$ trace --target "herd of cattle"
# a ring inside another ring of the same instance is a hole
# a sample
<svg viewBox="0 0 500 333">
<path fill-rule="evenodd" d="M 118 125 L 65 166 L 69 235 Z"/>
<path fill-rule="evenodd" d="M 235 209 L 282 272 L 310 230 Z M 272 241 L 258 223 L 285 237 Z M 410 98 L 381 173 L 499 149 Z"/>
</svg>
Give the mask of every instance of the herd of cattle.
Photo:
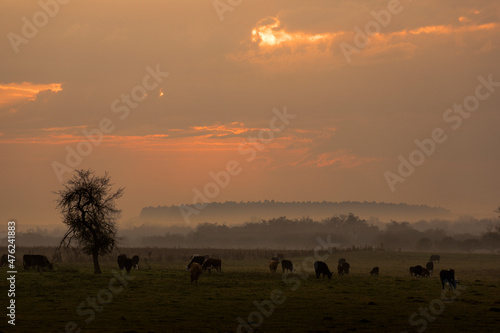
<svg viewBox="0 0 500 333">
<path fill-rule="evenodd" d="M 211 258 L 207 255 L 202 256 L 194 254 L 185 269 L 190 271 L 191 282 L 197 282 L 202 272 L 207 271 L 210 275 L 212 268 L 221 273 L 221 259 Z M 23 256 L 23 266 L 25 270 L 36 267 L 38 271 L 45 268 L 53 271 L 53 266 L 45 255 L 35 255 L 27 254 Z M 420 277 L 431 277 L 434 269 L 434 262 L 440 262 L 440 255 L 432 255 L 427 263 L 424 267 L 420 265 L 412 266 L 409 268 L 411 276 Z M 285 259 L 281 253 L 269 260 L 269 268 L 272 273 L 275 273 L 281 263 L 283 273 L 288 272 L 292 273 L 294 269 L 292 261 Z M 120 254 L 117 258 L 118 267 L 121 270 L 125 269 L 129 273 L 132 268 L 139 269 L 139 255 L 134 255 L 131 259 L 124 254 Z M 447 283 L 451 289 L 456 288 L 456 283 L 454 269 L 440 271 L 440 277 L 443 289 Z M 331 279 L 333 274 L 326 263 L 322 261 L 315 261 L 314 268 L 317 280 L 321 276 Z M 337 271 L 339 276 L 349 274 L 350 265 L 345 258 L 338 259 Z M 5 253 L 1 258 L 0 263 L 0 267 L 8 264 L 8 257 Z M 379 267 L 374 267 L 370 272 L 371 275 L 379 275 Z"/>
</svg>

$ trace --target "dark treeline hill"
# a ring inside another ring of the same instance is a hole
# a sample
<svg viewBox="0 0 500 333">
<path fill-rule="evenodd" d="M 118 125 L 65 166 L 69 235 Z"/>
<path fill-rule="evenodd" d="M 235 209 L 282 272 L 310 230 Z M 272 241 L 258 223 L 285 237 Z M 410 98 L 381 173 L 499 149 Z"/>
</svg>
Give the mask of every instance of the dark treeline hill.
<svg viewBox="0 0 500 333">
<path fill-rule="evenodd" d="M 198 208 L 193 205 L 147 207 L 143 208 L 140 214 L 141 220 L 149 222 L 162 223 L 169 225 L 182 224 L 188 222 L 195 225 L 200 223 L 211 222 L 224 223 L 230 225 L 239 224 L 250 221 L 257 221 L 270 219 L 277 216 L 285 216 L 292 218 L 308 217 L 319 220 L 334 215 L 353 213 L 364 218 L 375 216 L 383 220 L 393 219 L 397 220 L 416 221 L 424 219 L 449 217 L 450 211 L 440 207 L 432 207 L 425 205 L 412 205 L 403 203 L 365 202 L 348 201 L 340 202 L 330 202 L 326 201 L 318 202 L 279 202 L 265 200 L 252 202 L 236 202 L 232 201 L 208 203 L 202 208 Z"/>
<path fill-rule="evenodd" d="M 490 219 L 460 218 L 455 221 L 439 220 L 421 221 L 413 223 L 392 221 L 385 224 L 376 219 L 367 221 L 351 214 L 333 216 L 319 221 L 310 218 L 292 219 L 281 217 L 233 226 L 213 223 L 203 223 L 194 228 L 158 226 L 139 226 L 119 231 L 118 247 L 211 248 L 284 249 L 314 249 L 318 244 L 317 238 L 325 239 L 329 236 L 333 247 L 341 248 L 369 248 L 393 251 L 411 251 L 428 252 L 432 251 L 449 252 L 457 252 L 500 253 L 500 219 Z M 38 232 L 20 233 L 17 239 L 18 246 L 53 245 L 58 244 L 61 235 L 49 235 L 38 230 Z M 0 239 L 0 245 L 6 245 L 6 239 Z"/>
</svg>

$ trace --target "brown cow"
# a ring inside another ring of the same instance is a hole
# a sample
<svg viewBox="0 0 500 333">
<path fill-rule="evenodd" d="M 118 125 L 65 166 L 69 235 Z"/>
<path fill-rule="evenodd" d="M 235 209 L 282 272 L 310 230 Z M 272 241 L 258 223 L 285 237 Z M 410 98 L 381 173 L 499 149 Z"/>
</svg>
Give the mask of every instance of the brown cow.
<svg viewBox="0 0 500 333">
<path fill-rule="evenodd" d="M 207 258 L 203 263 L 201 267 L 202 267 L 202 271 L 204 271 L 208 269 L 209 275 L 211 272 L 212 267 L 218 271 L 221 271 L 221 259 L 209 258 Z"/>
<path fill-rule="evenodd" d="M 194 280 L 195 283 L 197 283 L 199 277 L 202 273 L 202 269 L 200 265 L 200 264 L 193 262 L 192 264 L 191 262 L 190 270 L 191 284 Z"/>
<path fill-rule="evenodd" d="M 277 261 L 273 260 L 269 262 L 269 267 L 271 272 L 276 273 L 277 268 L 279 263 L 279 261 Z"/>
</svg>

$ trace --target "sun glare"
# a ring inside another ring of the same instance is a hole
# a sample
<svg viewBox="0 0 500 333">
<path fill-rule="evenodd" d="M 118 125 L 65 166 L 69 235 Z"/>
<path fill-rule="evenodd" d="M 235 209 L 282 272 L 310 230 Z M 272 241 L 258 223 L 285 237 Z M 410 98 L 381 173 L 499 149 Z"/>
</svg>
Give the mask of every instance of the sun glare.
<svg viewBox="0 0 500 333">
<path fill-rule="evenodd" d="M 331 37 L 330 34 L 321 34 L 311 35 L 299 32 L 297 33 L 289 33 L 280 27 L 281 23 L 277 17 L 270 17 L 260 22 L 260 24 L 252 30 L 252 41 L 257 43 L 261 46 L 275 46 L 286 43 L 312 43 Z M 269 22 L 266 24 L 263 22 L 265 21 Z"/>
</svg>

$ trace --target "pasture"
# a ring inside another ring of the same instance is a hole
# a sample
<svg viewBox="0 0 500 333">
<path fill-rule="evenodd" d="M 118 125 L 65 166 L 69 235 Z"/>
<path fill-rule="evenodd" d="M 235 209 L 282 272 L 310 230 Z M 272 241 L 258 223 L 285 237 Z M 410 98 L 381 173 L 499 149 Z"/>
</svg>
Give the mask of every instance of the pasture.
<svg viewBox="0 0 500 333">
<path fill-rule="evenodd" d="M 488 254 L 455 254 L 441 253 L 441 262 L 436 264 L 432 278 L 416 278 L 409 275 L 409 266 L 425 265 L 430 253 L 367 251 L 335 252 L 325 260 L 334 274 L 332 279 L 316 279 L 312 267 L 311 255 L 289 256 L 287 251 L 282 251 L 297 269 L 305 259 L 309 263 L 296 274 L 281 275 L 281 266 L 275 274 L 269 272 L 267 250 L 248 250 L 261 258 L 230 259 L 231 250 L 204 249 L 205 252 L 222 259 L 222 272 L 203 273 L 197 284 L 190 284 L 189 272 L 184 269 L 189 259 L 178 258 L 170 261 L 150 259 L 150 270 L 140 263 L 141 269 L 131 271 L 129 280 L 125 280 L 125 286 L 111 271 L 117 269 L 116 260 L 103 258 L 101 265 L 103 275 L 94 275 L 91 262 L 57 262 L 54 271 L 24 271 L 18 266 L 16 286 L 16 327 L 9 326 L 5 318 L 0 322 L 0 332 L 65 332 L 65 326 L 71 332 L 138 332 L 235 332 L 242 321 L 241 331 L 268 332 L 474 332 L 498 331 L 500 327 L 500 256 Z M 456 294 L 448 290 L 443 296 L 438 271 L 454 267 L 459 284 Z M 351 266 L 351 274 L 340 277 L 336 274 L 336 264 L 339 257 L 345 257 Z M 5 295 L 8 288 L 6 278 L 1 278 L 0 283 L 1 294 Z M 380 276 L 370 276 L 369 272 L 375 265 L 380 267 Z M 2 309 L 7 306 L 2 295 Z M 130 255 L 137 251 L 124 249 Z M 192 254 L 201 250 L 185 250 Z M 6 274 L 3 266 L 0 274 Z"/>
</svg>

